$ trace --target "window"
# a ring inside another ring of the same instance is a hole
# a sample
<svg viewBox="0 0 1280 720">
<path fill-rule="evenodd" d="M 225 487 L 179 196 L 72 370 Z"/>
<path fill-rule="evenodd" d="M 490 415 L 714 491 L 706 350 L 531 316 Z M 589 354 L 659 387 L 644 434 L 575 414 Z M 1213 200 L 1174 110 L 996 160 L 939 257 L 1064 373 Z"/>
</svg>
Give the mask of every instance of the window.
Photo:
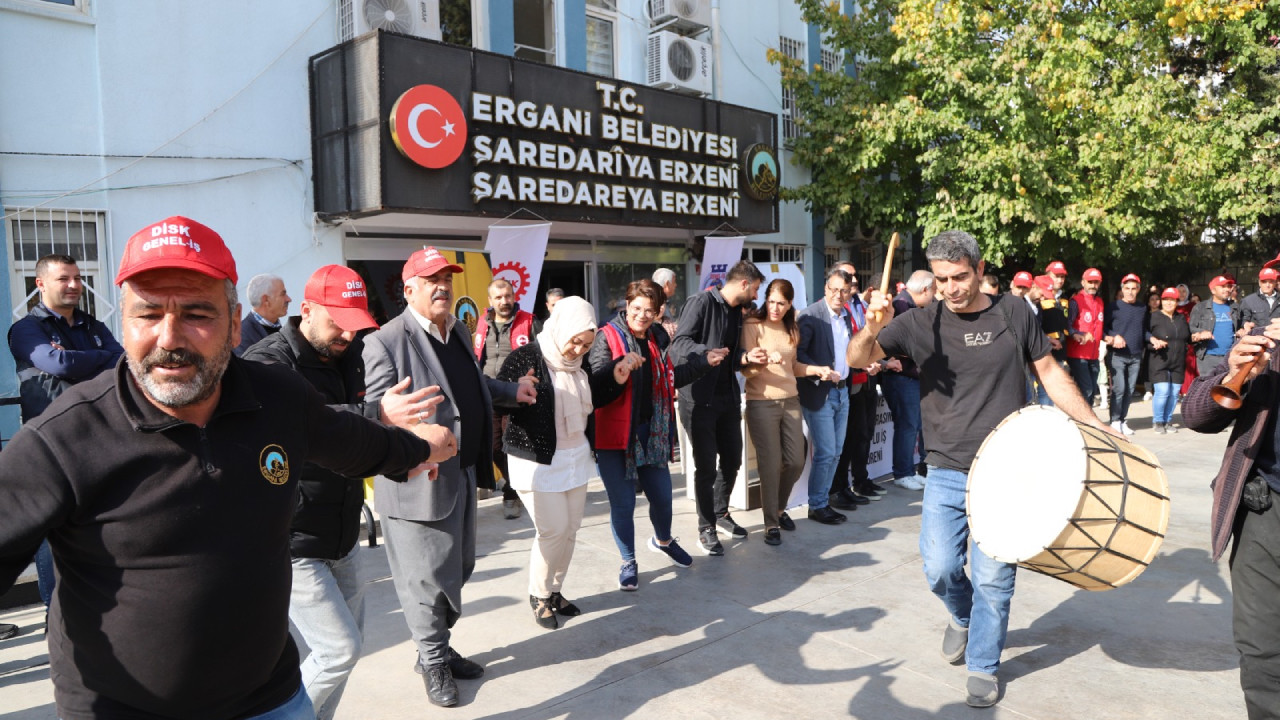
<svg viewBox="0 0 1280 720">
<path fill-rule="evenodd" d="M 797 121 L 800 116 L 796 103 L 795 91 L 786 87 L 782 87 L 782 133 L 784 142 L 794 140 L 801 135 Z M 804 47 L 803 42 L 785 37 L 779 37 L 779 50 L 786 57 L 802 61 L 804 57 Z"/>
<path fill-rule="evenodd" d="M 556 62 L 556 50 L 555 43 L 556 33 L 554 0 L 514 0 L 513 5 L 514 35 L 514 56 L 522 59 L 551 64 Z"/>
<path fill-rule="evenodd" d="M 22 211 L 12 208 L 5 208 L 10 256 L 12 317 L 20 318 L 39 301 L 35 283 L 35 266 L 40 257 L 54 253 L 68 255 L 76 259 L 88 291 L 82 294 L 81 309 L 101 319 L 108 317 L 115 311 L 108 295 L 99 295 L 95 289 L 104 270 L 100 249 L 105 231 L 105 213 L 94 211 L 55 210 L 43 209 Z"/>
<path fill-rule="evenodd" d="M 439 0 L 439 12 L 442 40 L 445 42 L 466 47 L 472 47 L 472 13 L 470 0 Z"/>
<path fill-rule="evenodd" d="M 775 254 L 776 261 L 782 263 L 794 263 L 802 265 L 805 252 L 807 247 L 803 245 L 780 245 L 776 247 Z"/>
<path fill-rule="evenodd" d="M 89 0 L 0 0 L 0 9 L 13 10 L 32 14 L 73 20 L 78 19 L 89 20 Z"/>
<path fill-rule="evenodd" d="M 587 62 L 586 70 L 591 73 L 613 77 L 616 73 L 615 68 L 615 32 L 617 16 L 616 0 L 587 0 L 586 30 Z"/>
</svg>

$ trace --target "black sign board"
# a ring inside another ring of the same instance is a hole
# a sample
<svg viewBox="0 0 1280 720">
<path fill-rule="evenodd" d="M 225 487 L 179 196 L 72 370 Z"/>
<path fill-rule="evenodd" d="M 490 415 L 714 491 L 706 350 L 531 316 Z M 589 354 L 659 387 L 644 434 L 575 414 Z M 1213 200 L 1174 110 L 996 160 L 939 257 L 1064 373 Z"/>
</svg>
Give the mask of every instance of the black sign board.
<svg viewBox="0 0 1280 720">
<path fill-rule="evenodd" d="M 313 148 L 316 209 L 322 216 L 364 216 L 393 211 L 504 217 L 523 207 L 552 220 L 713 230 L 725 222 L 746 234 L 778 231 L 776 161 L 776 115 L 538 63 L 381 31 L 336 47 L 311 59 Z"/>
</svg>

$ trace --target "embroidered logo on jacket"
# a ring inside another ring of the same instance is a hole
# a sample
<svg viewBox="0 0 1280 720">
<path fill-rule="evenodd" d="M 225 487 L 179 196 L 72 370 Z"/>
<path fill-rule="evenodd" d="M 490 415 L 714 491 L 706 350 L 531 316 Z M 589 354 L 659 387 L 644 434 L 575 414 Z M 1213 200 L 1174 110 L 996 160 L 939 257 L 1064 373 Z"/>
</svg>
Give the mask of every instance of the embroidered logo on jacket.
<svg viewBox="0 0 1280 720">
<path fill-rule="evenodd" d="M 263 448 L 259 457 L 260 470 L 265 478 L 274 485 L 283 485 L 289 478 L 289 468 L 287 456 L 283 448 L 278 445 L 272 444 Z"/>
</svg>

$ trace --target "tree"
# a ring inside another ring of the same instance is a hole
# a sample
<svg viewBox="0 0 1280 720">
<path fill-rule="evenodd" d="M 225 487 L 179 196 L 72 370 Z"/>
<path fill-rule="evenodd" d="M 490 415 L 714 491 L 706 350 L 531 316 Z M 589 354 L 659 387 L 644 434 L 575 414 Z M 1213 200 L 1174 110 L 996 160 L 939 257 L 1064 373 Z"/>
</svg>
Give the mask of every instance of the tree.
<svg viewBox="0 0 1280 720">
<path fill-rule="evenodd" d="M 963 228 L 979 238 L 989 259 L 998 263 L 1008 254 L 1043 260 L 1051 256 L 1098 262 L 1134 253 L 1152 253 L 1182 239 L 1197 243 L 1204 230 L 1253 236 L 1261 220 L 1280 215 L 1280 96 L 1277 92 L 1276 28 L 1280 26 L 1280 0 L 1052 0 L 969 2 L 954 0 L 867 0 L 851 15 L 842 14 L 838 3 L 799 0 L 805 19 L 819 26 L 826 41 L 852 59 L 852 73 L 829 73 L 771 53 L 787 87 L 795 88 L 805 135 L 794 143 L 794 160 L 812 168 L 812 183 L 785 192 L 825 216 L 837 232 L 856 226 L 919 227 L 927 238 L 947 228 Z"/>
</svg>

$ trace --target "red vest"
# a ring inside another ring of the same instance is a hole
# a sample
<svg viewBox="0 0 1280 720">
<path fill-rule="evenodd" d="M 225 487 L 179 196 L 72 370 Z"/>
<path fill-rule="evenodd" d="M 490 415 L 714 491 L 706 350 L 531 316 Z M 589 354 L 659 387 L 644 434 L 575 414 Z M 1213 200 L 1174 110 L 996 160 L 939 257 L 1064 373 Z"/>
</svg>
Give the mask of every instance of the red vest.
<svg viewBox="0 0 1280 720">
<path fill-rule="evenodd" d="M 631 435 L 632 389 L 633 374 L 628 379 L 621 396 L 604 407 L 595 409 L 595 449 L 600 450 L 628 450 Z M 661 402 L 671 403 L 674 393 L 674 379 L 669 361 L 663 357 L 651 332 L 647 339 L 654 378 L 654 404 Z M 613 322 L 604 325 L 600 331 L 604 334 L 610 348 L 612 359 L 620 358 L 628 352 L 622 334 Z"/>
<path fill-rule="evenodd" d="M 1086 344 L 1082 344 L 1069 337 L 1066 345 L 1068 358 L 1095 360 L 1099 358 L 1099 344 L 1102 340 L 1104 329 L 1104 303 L 1100 297 L 1080 291 L 1073 296 L 1072 301 L 1077 305 L 1077 313 L 1075 321 L 1070 329 L 1074 333 L 1093 333 L 1093 342 Z"/>
<path fill-rule="evenodd" d="M 518 309 L 514 318 L 510 334 L 512 350 L 528 344 L 531 339 L 531 333 L 534 316 L 530 313 Z M 482 355 L 488 329 L 487 312 L 480 316 L 473 339 L 473 351 L 478 361 L 482 361 Z"/>
</svg>

